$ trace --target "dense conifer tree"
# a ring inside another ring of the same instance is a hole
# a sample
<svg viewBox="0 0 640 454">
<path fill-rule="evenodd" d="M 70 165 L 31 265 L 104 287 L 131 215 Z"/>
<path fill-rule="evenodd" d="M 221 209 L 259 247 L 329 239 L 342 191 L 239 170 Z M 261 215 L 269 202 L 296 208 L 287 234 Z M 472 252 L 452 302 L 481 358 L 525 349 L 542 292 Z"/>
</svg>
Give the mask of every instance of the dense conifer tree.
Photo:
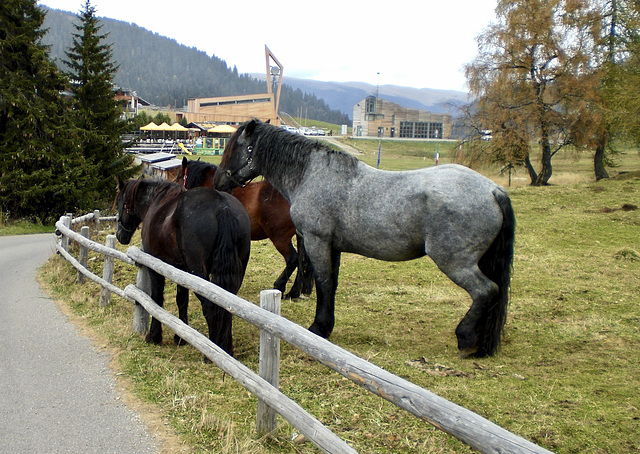
<svg viewBox="0 0 640 454">
<path fill-rule="evenodd" d="M 3 0 L 0 4 L 0 208 L 5 218 L 26 218 L 48 222 L 56 219 L 65 212 L 87 208 L 92 194 L 88 186 L 93 169 L 85 162 L 80 153 L 79 130 L 72 124 L 68 102 L 61 94 L 65 87 L 65 79 L 48 57 L 48 50 L 41 42 L 44 32 L 41 28 L 45 14 L 36 4 L 36 0 Z"/>
<path fill-rule="evenodd" d="M 111 45 L 103 43 L 107 36 L 100 33 L 101 26 L 96 16 L 96 10 L 87 0 L 78 16 L 80 23 L 74 25 L 76 31 L 73 35 L 73 45 L 66 53 L 68 60 L 64 61 L 70 70 L 71 90 L 74 96 L 74 109 L 77 124 L 83 132 L 83 142 L 82 151 L 86 160 L 96 167 L 97 175 L 96 188 L 101 196 L 109 198 L 115 188 L 114 175 L 119 174 L 126 178 L 134 172 L 132 165 L 133 157 L 124 153 L 124 145 L 119 137 L 130 128 L 127 121 L 121 119 L 122 107 L 115 98 L 113 79 L 118 67 L 111 61 L 112 54 Z"/>
</svg>

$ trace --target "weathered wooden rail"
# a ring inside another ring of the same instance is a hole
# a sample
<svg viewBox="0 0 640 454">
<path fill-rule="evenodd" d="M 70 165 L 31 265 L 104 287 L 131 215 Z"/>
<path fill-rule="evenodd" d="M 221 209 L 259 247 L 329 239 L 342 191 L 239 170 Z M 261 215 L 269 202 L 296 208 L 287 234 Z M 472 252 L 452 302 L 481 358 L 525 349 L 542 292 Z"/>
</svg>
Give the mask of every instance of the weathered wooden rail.
<svg viewBox="0 0 640 454">
<path fill-rule="evenodd" d="M 124 290 L 116 289 L 104 279 L 91 274 L 79 261 L 62 251 L 65 237 L 73 239 L 83 246 L 116 259 L 154 270 L 168 279 L 205 297 L 261 329 L 265 339 L 278 348 L 273 338 L 278 338 L 290 343 L 333 370 L 370 391 L 464 442 L 483 453 L 550 453 L 545 449 L 514 434 L 478 415 L 408 381 L 394 375 L 311 333 L 307 329 L 224 290 L 207 281 L 177 269 L 131 246 L 126 254 L 91 241 L 70 228 L 71 220 L 64 217 L 55 225 L 63 236 L 58 249 L 65 258 L 84 275 L 130 301 L 137 302 L 136 306 L 151 314 L 200 351 L 260 399 L 264 408 L 259 418 L 264 418 L 275 422 L 275 412 L 272 417 L 263 415 L 275 410 L 325 453 L 350 453 L 356 451 L 277 389 L 277 376 L 267 381 L 227 354 L 203 335 L 155 304 L 144 291 L 144 284 L 128 285 Z M 261 292 L 261 299 L 274 299 L 273 291 Z M 146 329 L 144 314 L 134 325 Z M 85 220 L 100 219 L 97 212 Z M 272 364 L 274 355 L 266 355 Z"/>
</svg>

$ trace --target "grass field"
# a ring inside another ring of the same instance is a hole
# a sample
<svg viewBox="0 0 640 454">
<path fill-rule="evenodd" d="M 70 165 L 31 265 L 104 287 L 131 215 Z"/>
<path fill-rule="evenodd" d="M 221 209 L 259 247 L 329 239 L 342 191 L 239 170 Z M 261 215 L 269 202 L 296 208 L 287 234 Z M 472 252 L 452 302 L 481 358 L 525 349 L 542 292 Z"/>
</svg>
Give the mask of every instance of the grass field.
<svg viewBox="0 0 640 454">
<path fill-rule="evenodd" d="M 475 412 L 513 432 L 558 453 L 631 453 L 640 451 L 640 348 L 640 210 L 640 158 L 635 150 L 621 156 L 610 180 L 593 182 L 590 156 L 554 158 L 553 186 L 529 188 L 524 172 L 517 173 L 509 190 L 518 220 L 510 310 L 501 351 L 494 358 L 459 359 L 453 329 L 471 304 L 467 295 L 453 284 L 426 258 L 404 263 L 387 263 L 344 253 L 336 302 L 336 326 L 331 341 L 390 371 Z M 167 330 L 163 346 L 148 345 L 131 332 L 131 304 L 117 298 L 106 310 L 97 307 L 99 289 L 94 284 L 77 285 L 68 265 L 55 256 L 41 271 L 41 279 L 47 289 L 100 344 L 114 352 L 114 368 L 124 386 L 154 412 L 163 423 L 156 425 L 174 434 L 178 439 L 166 452 L 267 453 L 309 453 L 318 451 L 308 442 L 297 443 L 295 429 L 280 419 L 278 433 L 272 439 L 259 439 L 255 433 L 256 399 L 214 366 L 202 363 L 201 355 L 190 347 L 175 347 Z M 374 396 L 284 343 L 281 355 L 281 389 L 362 453 L 471 453 L 470 448 L 415 417 Z M 252 255 L 240 296 L 257 303 L 259 291 L 270 287 L 285 263 L 267 240 L 252 243 Z M 449 143 L 382 143 L 381 168 L 400 169 L 433 165 L 433 152 L 439 147 L 442 163 L 450 157 Z M 257 371 L 259 331 L 237 318 L 234 322 L 235 357 Z M 306 327 L 312 322 L 316 298 L 283 302 L 282 315 Z M 378 141 L 348 141 L 363 152 L 361 159 L 375 165 Z M 135 281 L 135 269 L 124 264 L 117 269 L 117 285 L 121 287 Z M 202 332 L 207 332 L 197 299 L 192 297 L 190 321 Z M 167 287 L 167 308 L 175 314 L 175 286 Z M 506 177 L 486 168 L 483 173 L 506 186 Z M 100 270 L 101 259 L 90 260 L 90 265 Z"/>
</svg>

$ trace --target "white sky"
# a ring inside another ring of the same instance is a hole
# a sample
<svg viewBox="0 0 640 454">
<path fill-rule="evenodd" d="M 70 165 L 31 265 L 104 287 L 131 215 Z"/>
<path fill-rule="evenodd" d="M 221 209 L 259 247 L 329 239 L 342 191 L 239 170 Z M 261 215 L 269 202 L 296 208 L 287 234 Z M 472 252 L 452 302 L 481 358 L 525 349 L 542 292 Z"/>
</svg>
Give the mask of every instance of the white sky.
<svg viewBox="0 0 640 454">
<path fill-rule="evenodd" d="M 399 0 L 383 3 L 377 9 L 373 1 L 326 0 L 317 3 L 297 0 L 241 0 L 236 2 L 209 0 L 167 1 L 130 0 L 90 0 L 99 17 L 106 17 L 129 22 L 225 60 L 230 69 L 235 65 L 240 73 L 265 73 L 265 44 L 284 67 L 284 76 L 342 82 L 353 81 L 384 85 L 388 84 L 419 88 L 467 90 L 462 67 L 477 55 L 476 37 L 495 19 L 496 0 Z M 37 3 L 56 9 L 78 13 L 86 0 L 41 0 Z"/>
</svg>

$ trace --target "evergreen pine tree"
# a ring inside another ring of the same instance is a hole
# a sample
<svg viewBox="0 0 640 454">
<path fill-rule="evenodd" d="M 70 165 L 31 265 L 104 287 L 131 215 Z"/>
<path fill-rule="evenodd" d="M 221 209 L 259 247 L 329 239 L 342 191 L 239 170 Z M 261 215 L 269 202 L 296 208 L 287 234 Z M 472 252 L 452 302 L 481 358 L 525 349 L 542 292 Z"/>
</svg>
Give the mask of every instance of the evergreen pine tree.
<svg viewBox="0 0 640 454">
<path fill-rule="evenodd" d="M 48 48 L 40 43 L 45 32 L 41 28 L 45 14 L 36 4 L 36 0 L 3 0 L 0 4 L 0 207 L 5 218 L 22 218 L 50 222 L 66 212 L 88 208 L 92 194 L 88 187 L 93 170 L 87 165 L 80 153 L 78 131 L 72 123 L 68 102 L 61 94 L 65 87 L 65 79 L 48 57 Z"/>
<path fill-rule="evenodd" d="M 96 11 L 92 4 L 87 0 L 78 16 L 80 23 L 74 25 L 77 32 L 73 34 L 73 46 L 65 53 L 68 59 L 64 63 L 70 68 L 71 90 L 74 95 L 74 108 L 79 126 L 83 131 L 83 156 L 97 168 L 98 178 L 96 182 L 98 193 L 107 198 L 113 195 L 114 187 L 114 175 L 118 174 L 125 178 L 130 176 L 136 171 L 132 167 L 133 157 L 124 153 L 124 145 L 119 137 L 130 129 L 128 122 L 120 118 L 122 110 L 113 90 L 113 78 L 118 68 L 111 60 L 112 56 L 111 44 L 103 44 L 108 35 L 100 34 L 101 26 L 96 16 Z"/>
</svg>

